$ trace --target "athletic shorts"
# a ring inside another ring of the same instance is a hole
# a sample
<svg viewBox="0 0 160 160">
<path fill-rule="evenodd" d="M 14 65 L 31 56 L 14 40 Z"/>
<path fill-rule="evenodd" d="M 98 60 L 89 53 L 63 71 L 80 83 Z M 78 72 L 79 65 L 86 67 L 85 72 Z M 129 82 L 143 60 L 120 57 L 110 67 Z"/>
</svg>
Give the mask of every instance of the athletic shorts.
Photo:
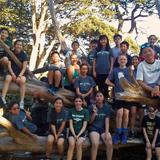
<svg viewBox="0 0 160 160">
<path fill-rule="evenodd" d="M 122 100 L 115 100 L 114 105 L 114 106 L 117 110 L 123 108 L 128 109 L 128 110 L 132 107 L 132 103 L 131 102 L 127 102 Z"/>
<path fill-rule="evenodd" d="M 89 133 L 94 132 L 96 132 L 100 134 L 100 135 L 104 133 L 105 133 L 105 129 L 104 128 L 100 128 L 93 126 L 92 125 L 89 129 Z"/>
</svg>

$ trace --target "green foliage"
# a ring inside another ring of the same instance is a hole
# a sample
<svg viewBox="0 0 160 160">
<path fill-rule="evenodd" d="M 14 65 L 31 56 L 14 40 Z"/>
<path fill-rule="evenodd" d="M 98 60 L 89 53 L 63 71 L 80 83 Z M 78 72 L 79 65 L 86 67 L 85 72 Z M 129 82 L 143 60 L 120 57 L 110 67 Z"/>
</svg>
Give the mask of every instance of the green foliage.
<svg viewBox="0 0 160 160">
<path fill-rule="evenodd" d="M 139 54 L 140 50 L 139 45 L 135 42 L 137 41 L 135 41 L 130 37 L 126 37 L 125 40 L 126 41 L 129 43 L 130 47 L 130 51 L 135 54 Z"/>
<path fill-rule="evenodd" d="M 85 20 L 80 20 L 75 23 L 72 23 L 66 28 L 64 25 L 65 31 L 68 35 L 69 34 L 73 35 L 73 37 L 79 37 L 89 40 L 93 38 L 94 36 L 95 38 L 99 37 L 100 34 L 106 34 L 111 40 L 113 36 L 116 32 L 116 30 L 115 28 L 111 26 L 94 16 L 91 16 L 84 19 Z"/>
</svg>

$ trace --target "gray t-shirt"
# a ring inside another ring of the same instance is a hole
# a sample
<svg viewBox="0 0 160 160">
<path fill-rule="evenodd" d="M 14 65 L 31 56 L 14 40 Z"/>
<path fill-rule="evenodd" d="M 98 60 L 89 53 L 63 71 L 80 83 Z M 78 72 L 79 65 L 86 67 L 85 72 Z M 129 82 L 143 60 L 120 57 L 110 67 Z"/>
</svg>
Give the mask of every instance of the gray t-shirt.
<svg viewBox="0 0 160 160">
<path fill-rule="evenodd" d="M 94 127 L 100 129 L 105 129 L 105 119 L 110 117 L 110 109 L 109 105 L 108 105 L 105 103 L 102 108 L 99 108 L 97 107 L 98 112 L 97 110 L 97 114 L 94 121 L 93 122 L 90 126 L 90 128 Z M 93 112 L 93 105 L 90 105 L 89 108 L 90 118 L 93 113 L 92 110 Z"/>
<path fill-rule="evenodd" d="M 110 70 L 111 61 L 111 57 L 113 57 L 111 50 L 109 51 L 104 50 L 96 51 L 95 49 L 94 58 L 96 61 L 96 73 L 99 74 L 108 74 Z"/>
<path fill-rule="evenodd" d="M 20 130 L 24 128 L 25 127 L 29 130 L 31 131 L 29 132 L 35 133 L 37 130 L 37 126 L 29 121 L 26 116 L 25 112 L 21 110 L 20 109 L 19 115 L 14 115 L 11 113 L 9 113 L 8 118 L 18 130 Z"/>
<path fill-rule="evenodd" d="M 153 64 L 149 64 L 145 61 L 142 62 L 138 65 L 136 79 L 139 80 L 140 80 L 149 85 L 153 87 L 156 85 L 159 85 L 160 83 L 160 60 L 154 60 L 156 61 Z"/>
<path fill-rule="evenodd" d="M 112 48 L 112 51 L 114 59 L 115 59 L 119 56 L 121 52 L 120 48 L 117 48 L 116 46 Z"/>
<path fill-rule="evenodd" d="M 96 84 L 92 77 L 90 76 L 83 77 L 79 76 L 76 80 L 74 84 L 74 88 L 79 88 L 80 92 L 80 93 L 85 94 L 86 93 L 92 88 L 96 86 Z"/>
</svg>

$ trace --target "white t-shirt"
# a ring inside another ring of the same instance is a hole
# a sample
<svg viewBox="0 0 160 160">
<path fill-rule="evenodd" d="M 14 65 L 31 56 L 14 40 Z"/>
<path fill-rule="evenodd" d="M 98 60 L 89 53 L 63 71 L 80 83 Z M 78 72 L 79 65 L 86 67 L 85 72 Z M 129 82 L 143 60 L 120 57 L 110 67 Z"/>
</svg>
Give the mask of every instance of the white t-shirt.
<svg viewBox="0 0 160 160">
<path fill-rule="evenodd" d="M 160 84 L 160 60 L 154 60 L 156 61 L 152 64 L 149 64 L 145 61 L 142 62 L 138 65 L 136 79 L 139 80 L 140 80 L 144 82 L 149 85 L 153 86 L 158 85 Z"/>
</svg>

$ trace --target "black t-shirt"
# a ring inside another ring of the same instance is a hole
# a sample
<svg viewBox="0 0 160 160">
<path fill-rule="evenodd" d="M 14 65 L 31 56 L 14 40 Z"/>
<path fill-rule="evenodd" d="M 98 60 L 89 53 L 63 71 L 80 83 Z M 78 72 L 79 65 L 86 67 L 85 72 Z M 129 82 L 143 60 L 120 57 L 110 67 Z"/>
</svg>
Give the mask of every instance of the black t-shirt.
<svg viewBox="0 0 160 160">
<path fill-rule="evenodd" d="M 160 119 L 157 115 L 154 119 L 150 119 L 148 115 L 144 116 L 142 123 L 142 128 L 145 128 L 149 139 L 151 140 L 155 137 L 154 136 L 156 129 L 160 129 Z"/>
<path fill-rule="evenodd" d="M 21 68 L 13 61 L 11 57 L 9 57 L 9 58 L 11 62 L 11 67 L 15 75 L 18 76 L 21 71 Z M 19 54 L 14 54 L 18 59 L 21 63 L 22 63 L 28 60 L 26 53 L 22 51 L 23 52 L 17 53 Z"/>
</svg>

